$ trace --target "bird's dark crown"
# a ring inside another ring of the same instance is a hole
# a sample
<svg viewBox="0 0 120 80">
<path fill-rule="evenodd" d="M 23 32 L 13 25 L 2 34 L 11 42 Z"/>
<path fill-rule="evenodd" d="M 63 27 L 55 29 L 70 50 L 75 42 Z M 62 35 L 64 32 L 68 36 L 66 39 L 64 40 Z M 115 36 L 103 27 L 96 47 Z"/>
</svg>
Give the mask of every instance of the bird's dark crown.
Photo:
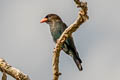
<svg viewBox="0 0 120 80">
<path fill-rule="evenodd" d="M 55 20 L 60 20 L 61 22 L 61 19 L 58 15 L 54 14 L 49 14 L 46 16 L 44 17 L 46 18 L 50 21 Z"/>
</svg>

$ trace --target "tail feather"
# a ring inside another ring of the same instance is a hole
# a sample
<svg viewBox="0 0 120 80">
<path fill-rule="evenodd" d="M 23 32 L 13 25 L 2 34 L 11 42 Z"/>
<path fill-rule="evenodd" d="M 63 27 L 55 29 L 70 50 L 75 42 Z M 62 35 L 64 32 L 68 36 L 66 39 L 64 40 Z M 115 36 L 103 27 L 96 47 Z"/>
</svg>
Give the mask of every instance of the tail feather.
<svg viewBox="0 0 120 80">
<path fill-rule="evenodd" d="M 73 57 L 74 60 L 79 70 L 82 71 L 83 69 L 81 64 L 82 62 L 80 58 Z"/>
</svg>

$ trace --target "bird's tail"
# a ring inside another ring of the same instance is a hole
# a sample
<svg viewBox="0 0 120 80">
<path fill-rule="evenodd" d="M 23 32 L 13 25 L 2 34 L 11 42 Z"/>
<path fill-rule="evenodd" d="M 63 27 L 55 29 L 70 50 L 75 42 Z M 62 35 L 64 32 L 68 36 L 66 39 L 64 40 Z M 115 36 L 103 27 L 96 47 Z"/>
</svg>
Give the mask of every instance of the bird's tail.
<svg viewBox="0 0 120 80">
<path fill-rule="evenodd" d="M 83 69 L 81 64 L 82 62 L 80 58 L 79 57 L 75 57 L 75 55 L 73 58 L 79 70 L 82 71 Z"/>
</svg>

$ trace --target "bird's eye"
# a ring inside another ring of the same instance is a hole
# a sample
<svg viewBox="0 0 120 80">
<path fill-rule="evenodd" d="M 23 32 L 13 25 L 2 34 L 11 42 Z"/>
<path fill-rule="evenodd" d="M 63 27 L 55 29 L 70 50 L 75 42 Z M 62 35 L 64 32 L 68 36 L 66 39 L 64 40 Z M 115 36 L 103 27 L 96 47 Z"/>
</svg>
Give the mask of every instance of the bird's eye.
<svg viewBox="0 0 120 80">
<path fill-rule="evenodd" d="M 48 16 L 44 17 L 47 18 L 48 18 Z"/>
</svg>

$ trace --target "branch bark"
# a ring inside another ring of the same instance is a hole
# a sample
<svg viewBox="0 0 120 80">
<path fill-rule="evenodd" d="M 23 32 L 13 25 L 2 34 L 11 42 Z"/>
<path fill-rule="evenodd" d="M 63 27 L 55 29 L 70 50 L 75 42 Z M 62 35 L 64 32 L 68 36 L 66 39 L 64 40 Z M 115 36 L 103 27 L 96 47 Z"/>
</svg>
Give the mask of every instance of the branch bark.
<svg viewBox="0 0 120 80">
<path fill-rule="evenodd" d="M 8 64 L 5 60 L 0 58 L 0 71 L 3 72 L 2 80 L 6 80 L 7 78 L 6 73 L 11 76 L 17 80 L 30 80 L 30 78 L 28 77 L 29 76 L 25 74 L 19 70 L 15 68 Z"/>
<path fill-rule="evenodd" d="M 85 22 L 87 19 L 88 21 L 89 16 L 88 18 L 87 12 L 88 8 L 87 6 L 87 2 L 82 2 L 78 0 L 74 0 L 75 4 L 76 4 L 77 8 L 81 8 L 79 12 L 78 16 L 74 23 L 69 26 L 62 34 L 60 38 L 58 40 L 56 44 L 55 48 L 53 52 L 53 57 L 52 64 L 53 68 L 52 66 L 53 70 L 53 80 L 58 80 L 59 76 L 60 75 L 62 74 L 59 72 L 59 57 L 61 49 L 61 47 L 64 42 L 68 37 L 72 35 L 72 33 L 76 31 L 79 27 L 79 26 Z"/>
</svg>

